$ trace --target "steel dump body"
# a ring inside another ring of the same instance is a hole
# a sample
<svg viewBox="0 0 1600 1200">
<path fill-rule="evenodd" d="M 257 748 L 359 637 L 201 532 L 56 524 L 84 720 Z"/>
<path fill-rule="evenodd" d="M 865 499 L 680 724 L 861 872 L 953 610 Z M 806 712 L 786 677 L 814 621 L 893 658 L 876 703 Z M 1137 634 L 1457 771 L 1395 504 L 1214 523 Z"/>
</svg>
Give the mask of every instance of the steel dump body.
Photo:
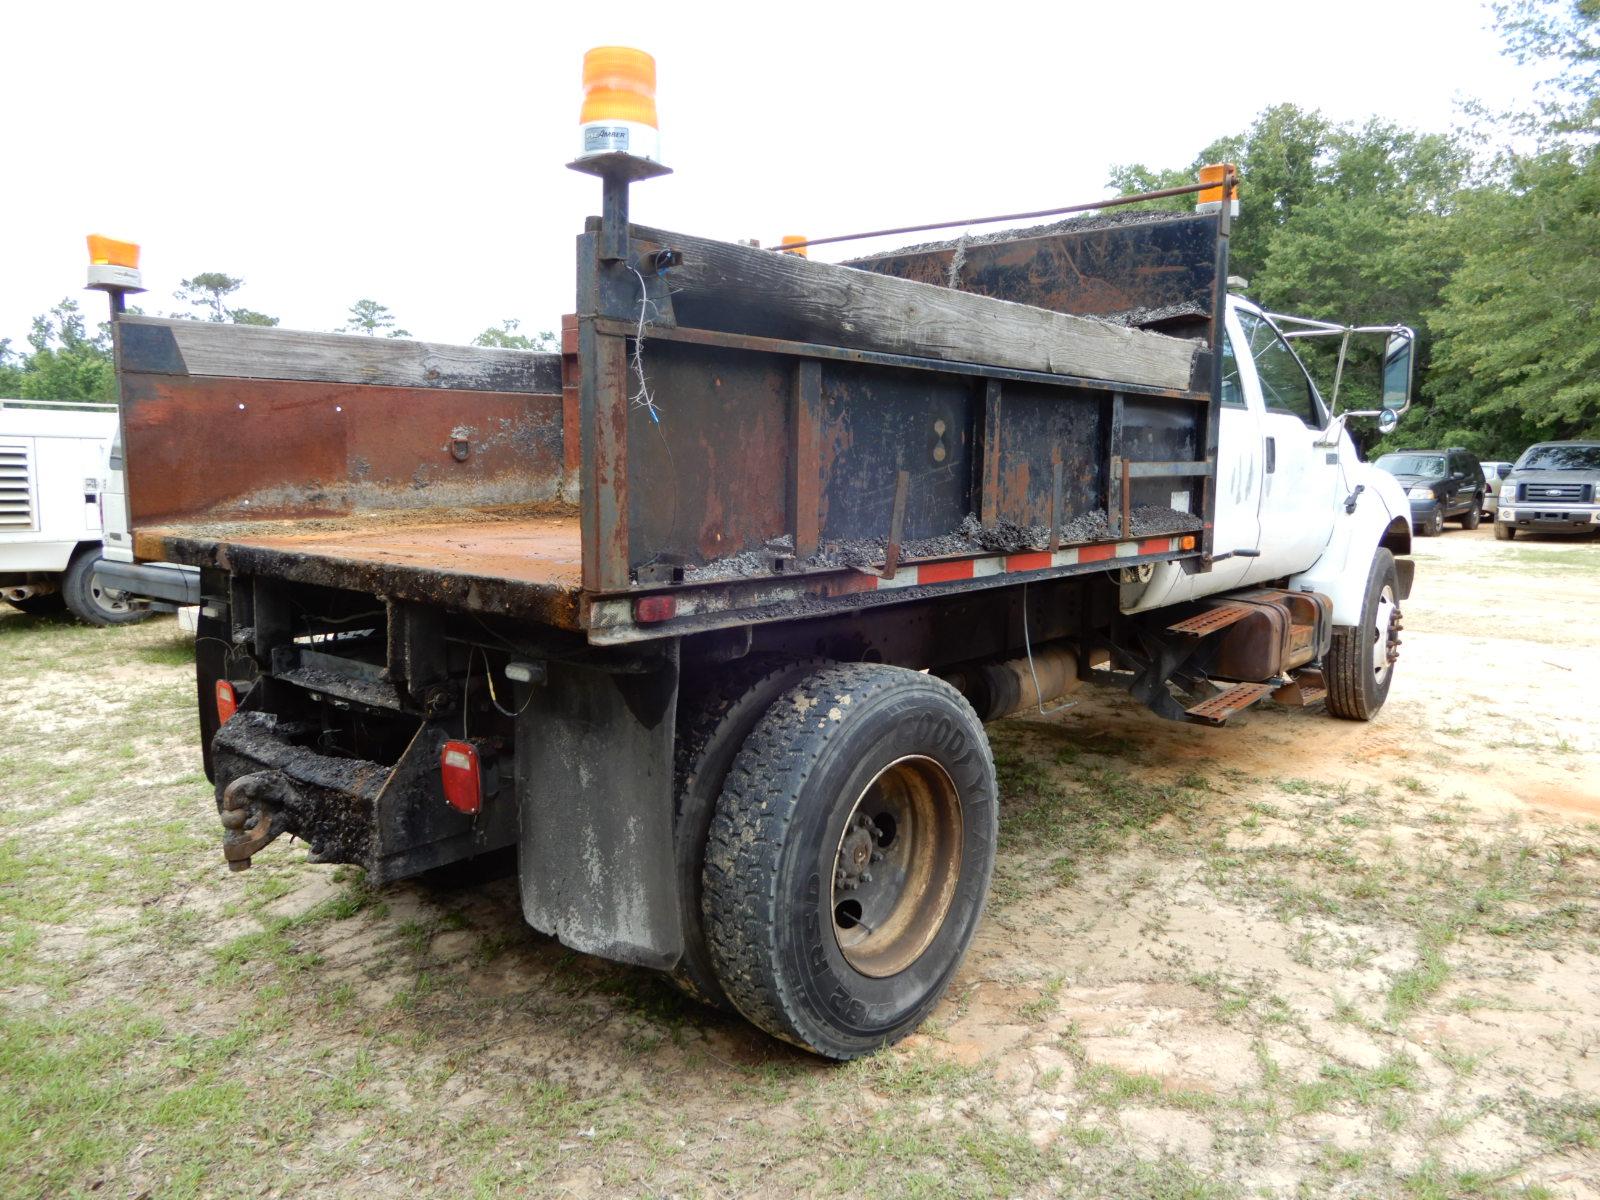
<svg viewBox="0 0 1600 1200">
<path fill-rule="evenodd" d="M 563 354 L 441 346 L 134 317 L 116 322 L 130 516 L 138 556 L 545 623 L 602 644 L 661 639 L 869 606 L 1167 558 L 1209 558 L 1216 455 L 1215 357 L 1226 239 L 1211 218 L 1178 217 L 971 246 L 952 276 L 953 251 L 936 249 L 837 266 L 635 226 L 627 263 L 602 258 L 598 223 L 578 240 L 578 313 L 564 332 Z M 1096 315 L 1164 321 L 1192 337 L 1167 337 L 1034 306 L 1071 304 Z M 671 595 L 671 616 L 639 620 L 641 598 Z"/>
<path fill-rule="evenodd" d="M 515 844 L 526 919 L 576 949 L 667 970 L 698 946 L 701 826 L 685 825 L 678 807 L 680 718 L 762 661 L 869 662 L 919 674 L 1008 661 L 1054 641 L 1045 675 L 1076 680 L 1113 647 L 1120 569 L 1182 559 L 1185 573 L 1209 568 L 1216 497 L 1218 356 L 1225 302 L 1226 218 L 1180 217 L 1034 231 L 1024 242 L 923 249 L 847 267 L 630 225 L 611 208 L 577 239 L 577 304 L 558 353 L 447 346 L 126 316 L 115 322 L 129 518 L 138 558 L 199 566 L 204 597 L 197 647 L 200 735 L 223 815 L 225 855 L 238 867 L 284 831 L 307 839 L 317 860 L 359 863 L 376 884 Z M 482 812 L 451 808 L 440 781 L 447 746 L 479 756 Z M 1155 320 L 1180 337 L 1135 328 Z"/>
</svg>

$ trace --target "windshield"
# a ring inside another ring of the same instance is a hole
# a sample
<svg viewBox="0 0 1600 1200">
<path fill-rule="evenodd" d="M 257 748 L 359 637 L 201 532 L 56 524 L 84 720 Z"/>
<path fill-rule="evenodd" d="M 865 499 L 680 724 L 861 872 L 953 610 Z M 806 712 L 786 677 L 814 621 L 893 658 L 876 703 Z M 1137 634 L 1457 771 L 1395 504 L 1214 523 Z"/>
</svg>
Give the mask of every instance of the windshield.
<svg viewBox="0 0 1600 1200">
<path fill-rule="evenodd" d="M 1518 460 L 1515 470 L 1567 470 L 1600 471 L 1600 445 L 1557 445 L 1532 446 Z"/>
<path fill-rule="evenodd" d="M 1445 458 L 1441 455 L 1406 453 L 1386 454 L 1378 459 L 1376 465 L 1394 475 L 1407 475 L 1425 478 L 1442 478 L 1445 473 Z"/>
</svg>

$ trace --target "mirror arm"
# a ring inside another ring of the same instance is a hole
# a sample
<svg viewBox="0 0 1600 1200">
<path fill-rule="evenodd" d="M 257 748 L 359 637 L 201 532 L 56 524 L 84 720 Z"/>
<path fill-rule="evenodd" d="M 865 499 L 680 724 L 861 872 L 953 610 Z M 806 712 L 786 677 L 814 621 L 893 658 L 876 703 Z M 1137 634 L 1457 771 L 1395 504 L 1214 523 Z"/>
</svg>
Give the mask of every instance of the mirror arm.
<svg viewBox="0 0 1600 1200">
<path fill-rule="evenodd" d="M 1336 411 L 1341 381 L 1352 331 L 1347 327 L 1342 336 L 1330 403 L 1330 411 Z"/>
</svg>

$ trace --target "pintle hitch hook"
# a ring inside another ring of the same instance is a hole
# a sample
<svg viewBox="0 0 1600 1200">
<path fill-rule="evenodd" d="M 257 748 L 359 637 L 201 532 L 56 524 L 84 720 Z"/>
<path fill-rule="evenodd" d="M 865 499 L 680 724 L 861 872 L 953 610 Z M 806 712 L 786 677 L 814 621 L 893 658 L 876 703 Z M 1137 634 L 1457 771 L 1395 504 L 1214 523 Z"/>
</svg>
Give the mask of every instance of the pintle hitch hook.
<svg viewBox="0 0 1600 1200">
<path fill-rule="evenodd" d="M 284 782 L 277 772 L 254 772 L 233 780 L 224 791 L 220 818 L 224 828 L 223 853 L 231 872 L 250 869 L 252 857 L 287 829 L 283 805 L 286 799 Z"/>
</svg>

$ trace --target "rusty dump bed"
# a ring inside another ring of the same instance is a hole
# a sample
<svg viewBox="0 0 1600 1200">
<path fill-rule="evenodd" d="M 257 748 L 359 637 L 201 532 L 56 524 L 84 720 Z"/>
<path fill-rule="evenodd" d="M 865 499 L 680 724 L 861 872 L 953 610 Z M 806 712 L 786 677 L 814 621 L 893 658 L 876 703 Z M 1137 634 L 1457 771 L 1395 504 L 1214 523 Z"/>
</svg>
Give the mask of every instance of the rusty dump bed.
<svg viewBox="0 0 1600 1200">
<path fill-rule="evenodd" d="M 1066 223 L 979 247 L 927 246 L 842 267 L 633 225 L 622 260 L 593 223 L 578 241 L 578 305 L 558 355 L 124 316 L 115 323 L 129 507 L 137 556 L 583 628 L 592 642 L 636 641 L 1009 582 L 1210 553 L 1217 423 L 1214 345 L 1224 294 L 1226 236 L 1212 217 L 1163 217 L 1154 221 Z"/>
</svg>

